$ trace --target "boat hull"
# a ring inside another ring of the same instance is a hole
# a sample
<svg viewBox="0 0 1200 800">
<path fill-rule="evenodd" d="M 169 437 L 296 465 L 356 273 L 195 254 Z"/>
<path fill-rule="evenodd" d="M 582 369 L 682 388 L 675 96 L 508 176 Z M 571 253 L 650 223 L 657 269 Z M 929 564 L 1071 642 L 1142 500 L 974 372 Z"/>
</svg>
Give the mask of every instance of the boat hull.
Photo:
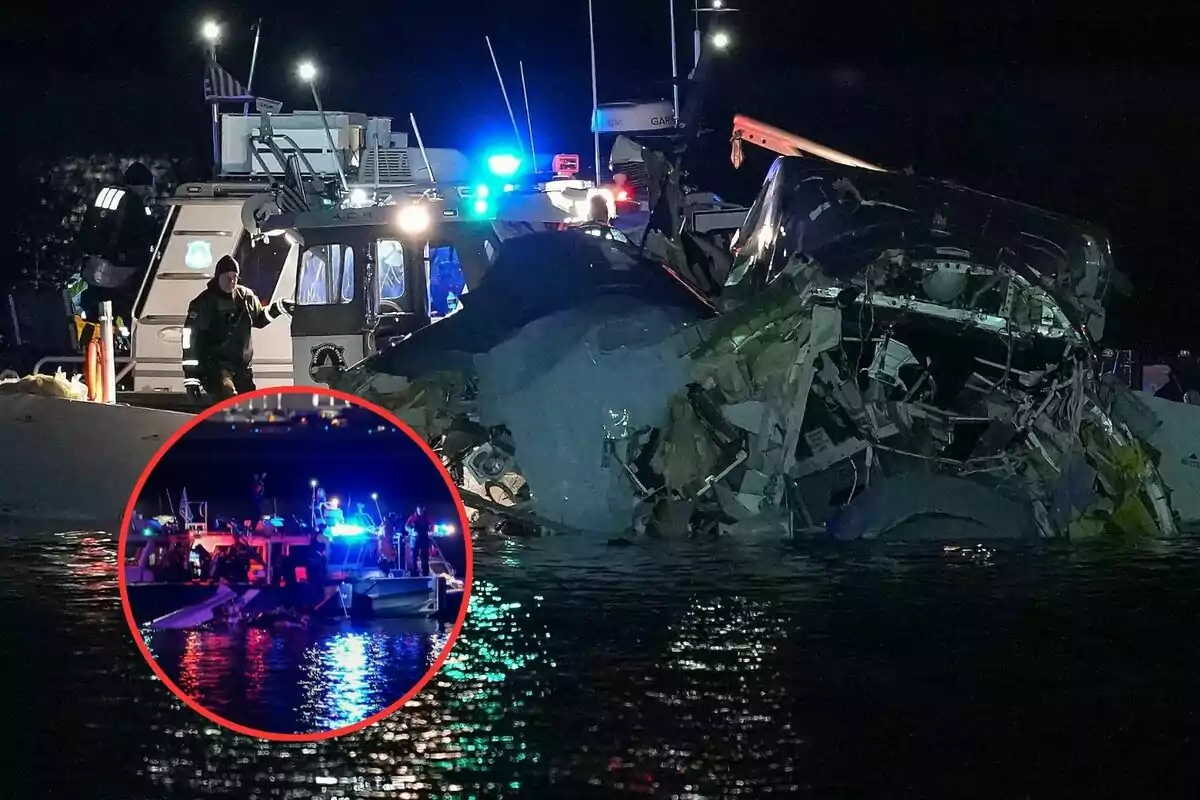
<svg viewBox="0 0 1200 800">
<path fill-rule="evenodd" d="M 436 578 L 389 577 L 383 578 L 361 579 L 344 585 L 350 588 L 351 599 L 348 604 L 351 617 L 379 618 L 443 617 L 457 613 L 458 606 L 449 599 L 456 593 L 446 591 L 443 584 L 439 592 L 439 582 Z"/>
<path fill-rule="evenodd" d="M 31 394 L 0 394 L 0 453 L 16 455 L 15 468 L 8 470 L 0 484 L 0 516 L 18 519 L 32 519 L 84 526 L 117 526 L 141 472 L 160 446 L 193 417 L 189 414 L 129 406 L 113 406 Z"/>
</svg>

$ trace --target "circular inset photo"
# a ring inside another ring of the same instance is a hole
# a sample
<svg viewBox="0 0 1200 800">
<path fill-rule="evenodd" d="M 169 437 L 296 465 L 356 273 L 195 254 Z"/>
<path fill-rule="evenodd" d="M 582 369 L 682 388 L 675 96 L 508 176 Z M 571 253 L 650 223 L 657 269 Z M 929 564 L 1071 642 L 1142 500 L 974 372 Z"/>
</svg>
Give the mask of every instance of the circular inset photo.
<svg viewBox="0 0 1200 800">
<path fill-rule="evenodd" d="M 322 388 L 259 389 L 207 409 L 163 446 L 143 472 L 126 507 L 120 542 L 123 556 L 119 584 L 123 608 L 137 644 L 160 679 L 185 703 L 219 725 L 260 738 L 293 741 L 318 740 L 357 730 L 399 709 L 437 673 L 463 625 L 471 583 L 472 555 L 464 508 L 447 471 L 433 452 L 390 413 L 352 396 Z"/>
</svg>

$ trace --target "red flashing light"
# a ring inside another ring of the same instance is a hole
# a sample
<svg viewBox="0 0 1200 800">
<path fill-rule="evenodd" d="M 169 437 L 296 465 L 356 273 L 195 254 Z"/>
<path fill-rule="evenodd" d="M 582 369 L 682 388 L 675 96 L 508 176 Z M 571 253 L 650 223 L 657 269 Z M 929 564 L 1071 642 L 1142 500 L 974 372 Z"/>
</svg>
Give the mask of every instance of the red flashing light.
<svg viewBox="0 0 1200 800">
<path fill-rule="evenodd" d="M 629 193 L 625 190 L 622 189 L 617 192 L 615 198 L 617 202 L 625 202 L 629 200 Z"/>
<path fill-rule="evenodd" d="M 556 175 L 564 177 L 572 177 L 580 171 L 580 157 L 576 154 L 559 154 L 554 157 L 552 167 Z"/>
</svg>

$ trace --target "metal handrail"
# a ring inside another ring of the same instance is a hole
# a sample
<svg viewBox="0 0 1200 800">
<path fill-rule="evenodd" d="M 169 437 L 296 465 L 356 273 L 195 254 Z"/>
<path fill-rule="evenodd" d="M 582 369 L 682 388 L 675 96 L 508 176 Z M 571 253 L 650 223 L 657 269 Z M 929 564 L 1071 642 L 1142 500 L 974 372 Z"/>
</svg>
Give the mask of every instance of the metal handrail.
<svg viewBox="0 0 1200 800">
<path fill-rule="evenodd" d="M 48 374 L 42 372 L 43 365 L 49 363 L 55 364 L 76 363 L 83 364 L 87 358 L 83 356 L 48 356 L 38 360 L 33 369 L 33 374 Z M 126 364 L 115 376 L 115 381 L 118 382 L 128 375 L 136 365 L 136 361 L 130 357 L 117 357 L 113 359 L 114 364 Z"/>
</svg>

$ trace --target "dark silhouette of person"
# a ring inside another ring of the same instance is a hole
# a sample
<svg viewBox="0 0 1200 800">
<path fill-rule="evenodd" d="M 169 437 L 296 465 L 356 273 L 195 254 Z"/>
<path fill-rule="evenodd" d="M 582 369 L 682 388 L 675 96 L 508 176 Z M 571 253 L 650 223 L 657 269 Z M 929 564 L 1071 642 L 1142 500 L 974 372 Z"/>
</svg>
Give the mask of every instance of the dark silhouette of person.
<svg viewBox="0 0 1200 800">
<path fill-rule="evenodd" d="M 322 524 L 317 527 L 310 539 L 308 579 L 310 583 L 323 585 L 326 577 L 326 548 L 323 534 L 326 527 Z"/>
<path fill-rule="evenodd" d="M 265 492 L 265 481 L 266 473 L 261 473 L 253 475 L 252 482 L 252 500 L 254 512 L 254 526 L 257 527 L 261 522 L 264 516 Z"/>
<path fill-rule="evenodd" d="M 405 553 L 407 549 L 404 544 L 405 537 L 400 529 L 399 518 L 395 512 L 390 512 L 383 520 L 383 534 L 381 542 L 381 568 L 386 574 L 406 564 Z"/>
<path fill-rule="evenodd" d="M 405 526 L 406 530 L 412 537 L 412 564 L 414 575 L 421 577 L 428 576 L 431 545 L 432 524 L 426 512 L 424 504 L 419 504 L 412 515 L 408 519 Z"/>
</svg>

